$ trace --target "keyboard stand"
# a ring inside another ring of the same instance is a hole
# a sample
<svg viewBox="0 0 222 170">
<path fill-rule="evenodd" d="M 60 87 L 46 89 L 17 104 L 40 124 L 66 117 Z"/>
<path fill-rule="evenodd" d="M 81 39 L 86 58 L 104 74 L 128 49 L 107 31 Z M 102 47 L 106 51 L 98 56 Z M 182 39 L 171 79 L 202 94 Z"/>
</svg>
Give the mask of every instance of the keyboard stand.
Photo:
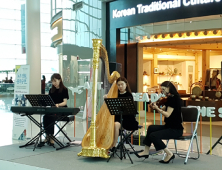
<svg viewBox="0 0 222 170">
<path fill-rule="evenodd" d="M 42 125 L 43 124 L 41 124 L 30 114 L 24 115 L 24 114 L 22 115 L 26 116 L 35 124 L 40 128 L 40 132 L 35 136 L 31 139 L 24 145 L 19 146 L 19 148 L 26 147 L 30 145 L 36 144 L 34 146 L 33 152 L 38 145 L 39 141 L 39 140 L 43 134 L 44 134 L 47 129 L 53 126 L 58 122 L 62 120 L 62 119 L 67 116 L 62 116 L 62 115 L 57 118 L 55 122 L 56 123 L 52 123 L 44 129 Z M 71 145 L 69 143 L 65 145 L 61 142 L 55 137 L 54 136 L 50 136 L 48 137 L 55 141 L 56 144 L 59 145 L 59 148 L 56 148 L 56 150 L 59 150 L 67 147 Z"/>
</svg>

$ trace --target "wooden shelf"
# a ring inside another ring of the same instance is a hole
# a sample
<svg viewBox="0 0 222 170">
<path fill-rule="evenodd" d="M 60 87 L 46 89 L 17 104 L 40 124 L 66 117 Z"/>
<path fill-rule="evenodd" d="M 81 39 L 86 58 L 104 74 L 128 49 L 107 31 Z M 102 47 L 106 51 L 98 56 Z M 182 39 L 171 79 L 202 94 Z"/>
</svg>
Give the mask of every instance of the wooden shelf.
<svg viewBox="0 0 222 170">
<path fill-rule="evenodd" d="M 162 75 L 158 74 L 158 76 L 183 76 L 181 75 Z"/>
</svg>

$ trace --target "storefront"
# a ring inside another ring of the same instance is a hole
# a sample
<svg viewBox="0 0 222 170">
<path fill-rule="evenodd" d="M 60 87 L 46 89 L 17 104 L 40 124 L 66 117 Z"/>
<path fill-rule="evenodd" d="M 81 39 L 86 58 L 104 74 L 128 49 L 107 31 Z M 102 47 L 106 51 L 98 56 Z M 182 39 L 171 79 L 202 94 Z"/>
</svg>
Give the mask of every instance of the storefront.
<svg viewBox="0 0 222 170">
<path fill-rule="evenodd" d="M 177 0 L 171 1 L 125 0 L 120 0 L 107 3 L 107 30 L 106 45 L 110 62 L 117 62 L 122 64 L 122 76 L 127 77 L 133 91 L 141 92 L 157 85 L 166 80 L 174 81 L 180 90 L 186 93 L 190 93 L 190 86 L 195 82 L 201 81 L 205 82 L 207 69 L 212 68 L 221 68 L 220 63 L 222 59 L 222 52 L 220 48 L 222 40 L 221 27 L 222 20 L 221 15 L 221 8 L 222 4 L 221 0 Z M 143 75 L 148 77 L 147 87 L 144 87 Z"/>
<path fill-rule="evenodd" d="M 221 79 L 222 43 L 222 14 L 221 10 L 222 4 L 221 0 L 165 0 L 161 1 L 149 0 L 118 0 L 107 3 L 107 25 L 106 46 L 110 62 L 122 63 L 122 76 L 127 78 L 131 87 L 132 91 L 137 93 L 146 92 L 151 93 L 156 92 L 162 82 L 167 80 L 173 82 L 180 94 L 189 97 L 191 93 L 199 93 L 186 101 L 186 105 L 197 105 L 202 107 L 201 115 L 202 113 L 201 121 L 205 121 L 201 126 L 199 135 L 212 138 L 212 132 L 211 127 L 214 126 L 213 138 L 221 135 L 217 127 L 221 125 L 221 115 L 220 111 L 221 103 L 221 93 L 221 89 L 217 88 L 213 89 L 212 79 L 217 78 Z M 149 112 L 146 114 L 151 124 L 155 121 L 155 114 Z M 213 108 L 215 116 L 211 123 L 208 112 L 209 108 Z M 157 125 L 160 119 L 158 114 L 156 117 Z M 150 124 L 144 123 L 143 117 L 141 118 L 143 126 Z M 191 125 L 186 125 L 185 129 L 188 130 Z M 216 95 L 216 91 L 220 91 L 220 95 Z M 212 91 L 206 91 L 208 87 Z M 215 78 L 214 73 L 219 77 Z"/>
</svg>

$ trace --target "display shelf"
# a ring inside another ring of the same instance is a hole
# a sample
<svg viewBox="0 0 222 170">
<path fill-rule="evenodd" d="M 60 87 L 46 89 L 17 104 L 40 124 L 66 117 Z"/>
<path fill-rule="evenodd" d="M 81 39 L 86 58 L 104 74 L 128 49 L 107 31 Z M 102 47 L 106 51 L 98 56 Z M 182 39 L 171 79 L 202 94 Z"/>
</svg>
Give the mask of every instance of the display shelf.
<svg viewBox="0 0 222 170">
<path fill-rule="evenodd" d="M 158 76 L 166 76 L 164 77 L 169 76 L 167 77 L 172 76 L 183 76 L 178 74 L 179 75 L 164 75 L 158 74 Z"/>
</svg>

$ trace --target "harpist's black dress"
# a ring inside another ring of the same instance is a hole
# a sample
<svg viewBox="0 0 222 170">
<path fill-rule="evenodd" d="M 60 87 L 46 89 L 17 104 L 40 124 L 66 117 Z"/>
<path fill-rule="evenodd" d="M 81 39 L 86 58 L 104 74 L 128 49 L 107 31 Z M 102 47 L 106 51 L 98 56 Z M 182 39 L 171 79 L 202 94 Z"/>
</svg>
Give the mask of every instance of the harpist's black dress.
<svg viewBox="0 0 222 170">
<path fill-rule="evenodd" d="M 127 130 L 137 130 L 138 128 L 138 123 L 135 118 L 135 115 L 123 115 L 122 118 L 123 118 L 122 123 L 123 128 Z M 133 98 L 132 94 L 128 92 L 127 92 L 123 94 L 118 93 L 118 98 L 125 97 L 131 97 Z M 116 114 L 115 118 L 115 122 L 120 122 L 120 116 L 117 116 Z"/>
</svg>

